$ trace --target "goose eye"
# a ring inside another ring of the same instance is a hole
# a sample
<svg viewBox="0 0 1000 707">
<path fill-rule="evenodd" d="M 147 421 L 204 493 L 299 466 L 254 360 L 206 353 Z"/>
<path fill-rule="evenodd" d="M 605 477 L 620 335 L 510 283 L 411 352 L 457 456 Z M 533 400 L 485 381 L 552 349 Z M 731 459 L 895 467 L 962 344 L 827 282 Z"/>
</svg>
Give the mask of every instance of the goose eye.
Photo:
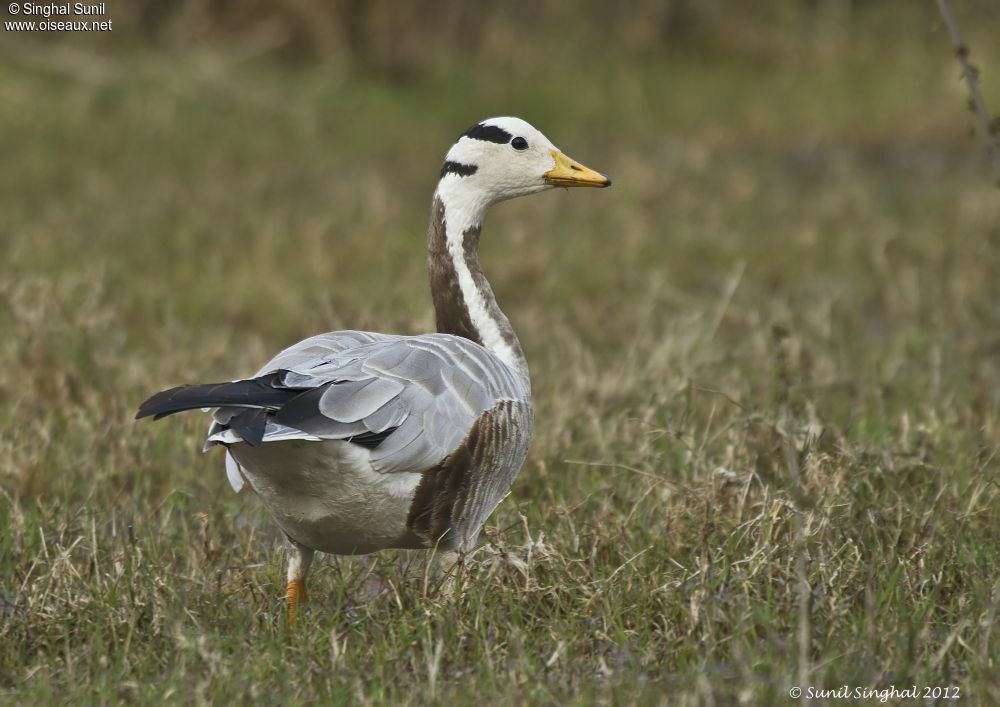
<svg viewBox="0 0 1000 707">
<path fill-rule="evenodd" d="M 528 149 L 528 144 L 525 138 L 521 137 L 515 137 L 510 143 L 513 148 L 520 151 Z"/>
</svg>

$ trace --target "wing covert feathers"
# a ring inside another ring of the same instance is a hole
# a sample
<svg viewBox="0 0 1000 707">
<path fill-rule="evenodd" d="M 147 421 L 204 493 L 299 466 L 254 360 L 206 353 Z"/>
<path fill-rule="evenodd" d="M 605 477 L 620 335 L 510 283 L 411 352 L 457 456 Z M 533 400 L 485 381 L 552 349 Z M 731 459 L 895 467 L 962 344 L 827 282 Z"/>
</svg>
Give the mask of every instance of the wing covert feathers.
<svg viewBox="0 0 1000 707">
<path fill-rule="evenodd" d="M 377 472 L 423 471 L 441 464 L 473 431 L 481 415 L 504 401 L 530 405 L 530 389 L 519 375 L 483 347 L 464 338 L 440 333 L 406 337 L 349 331 L 321 335 L 307 339 L 281 352 L 252 379 L 226 383 L 178 387 L 156 394 L 140 406 L 138 417 L 160 417 L 196 408 L 216 408 L 205 447 L 244 441 L 253 446 L 271 441 L 339 439 L 353 442 L 371 451 L 370 462 Z"/>
</svg>

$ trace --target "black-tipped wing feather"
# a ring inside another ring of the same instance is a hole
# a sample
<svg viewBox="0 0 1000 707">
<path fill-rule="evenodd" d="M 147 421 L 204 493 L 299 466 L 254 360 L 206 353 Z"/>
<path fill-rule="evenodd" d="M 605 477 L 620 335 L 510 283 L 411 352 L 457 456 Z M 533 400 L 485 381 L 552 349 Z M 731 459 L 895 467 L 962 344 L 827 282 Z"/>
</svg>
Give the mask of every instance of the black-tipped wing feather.
<svg viewBox="0 0 1000 707">
<path fill-rule="evenodd" d="M 277 409 L 303 391 L 288 388 L 281 385 L 281 379 L 287 371 L 276 371 L 253 379 L 225 383 L 190 385 L 181 386 L 159 392 L 143 402 L 138 411 L 136 419 L 153 416 L 157 419 L 179 412 L 208 407 L 245 407 Z"/>
</svg>

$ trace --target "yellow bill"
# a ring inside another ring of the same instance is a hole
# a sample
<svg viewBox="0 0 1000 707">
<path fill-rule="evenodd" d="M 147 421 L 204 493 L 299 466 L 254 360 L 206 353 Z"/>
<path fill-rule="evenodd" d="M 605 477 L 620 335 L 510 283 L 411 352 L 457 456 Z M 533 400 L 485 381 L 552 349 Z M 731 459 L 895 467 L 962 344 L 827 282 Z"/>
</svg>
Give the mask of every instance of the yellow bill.
<svg viewBox="0 0 1000 707">
<path fill-rule="evenodd" d="M 555 186 L 572 187 L 607 187 L 611 185 L 611 181 L 608 177 L 582 165 L 564 154 L 556 150 L 549 150 L 555 162 L 554 168 L 544 174 L 544 178 L 547 183 Z"/>
</svg>

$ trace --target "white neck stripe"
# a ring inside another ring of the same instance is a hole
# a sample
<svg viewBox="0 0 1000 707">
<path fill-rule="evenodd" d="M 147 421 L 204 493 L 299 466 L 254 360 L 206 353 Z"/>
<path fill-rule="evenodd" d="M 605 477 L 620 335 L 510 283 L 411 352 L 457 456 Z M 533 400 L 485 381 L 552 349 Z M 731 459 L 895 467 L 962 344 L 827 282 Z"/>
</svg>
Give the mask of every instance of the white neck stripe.
<svg viewBox="0 0 1000 707">
<path fill-rule="evenodd" d="M 482 220 L 479 210 L 456 208 L 454 202 L 462 203 L 461 199 L 448 198 L 453 195 L 443 184 L 439 187 L 438 195 L 444 207 L 444 216 L 446 245 L 470 319 L 484 346 L 514 370 L 520 371 L 523 366 L 522 358 L 504 337 L 500 324 L 492 314 L 490 305 L 497 307 L 492 292 L 483 292 L 478 286 L 466 261 L 464 239 L 467 231 L 481 228 Z"/>
</svg>

